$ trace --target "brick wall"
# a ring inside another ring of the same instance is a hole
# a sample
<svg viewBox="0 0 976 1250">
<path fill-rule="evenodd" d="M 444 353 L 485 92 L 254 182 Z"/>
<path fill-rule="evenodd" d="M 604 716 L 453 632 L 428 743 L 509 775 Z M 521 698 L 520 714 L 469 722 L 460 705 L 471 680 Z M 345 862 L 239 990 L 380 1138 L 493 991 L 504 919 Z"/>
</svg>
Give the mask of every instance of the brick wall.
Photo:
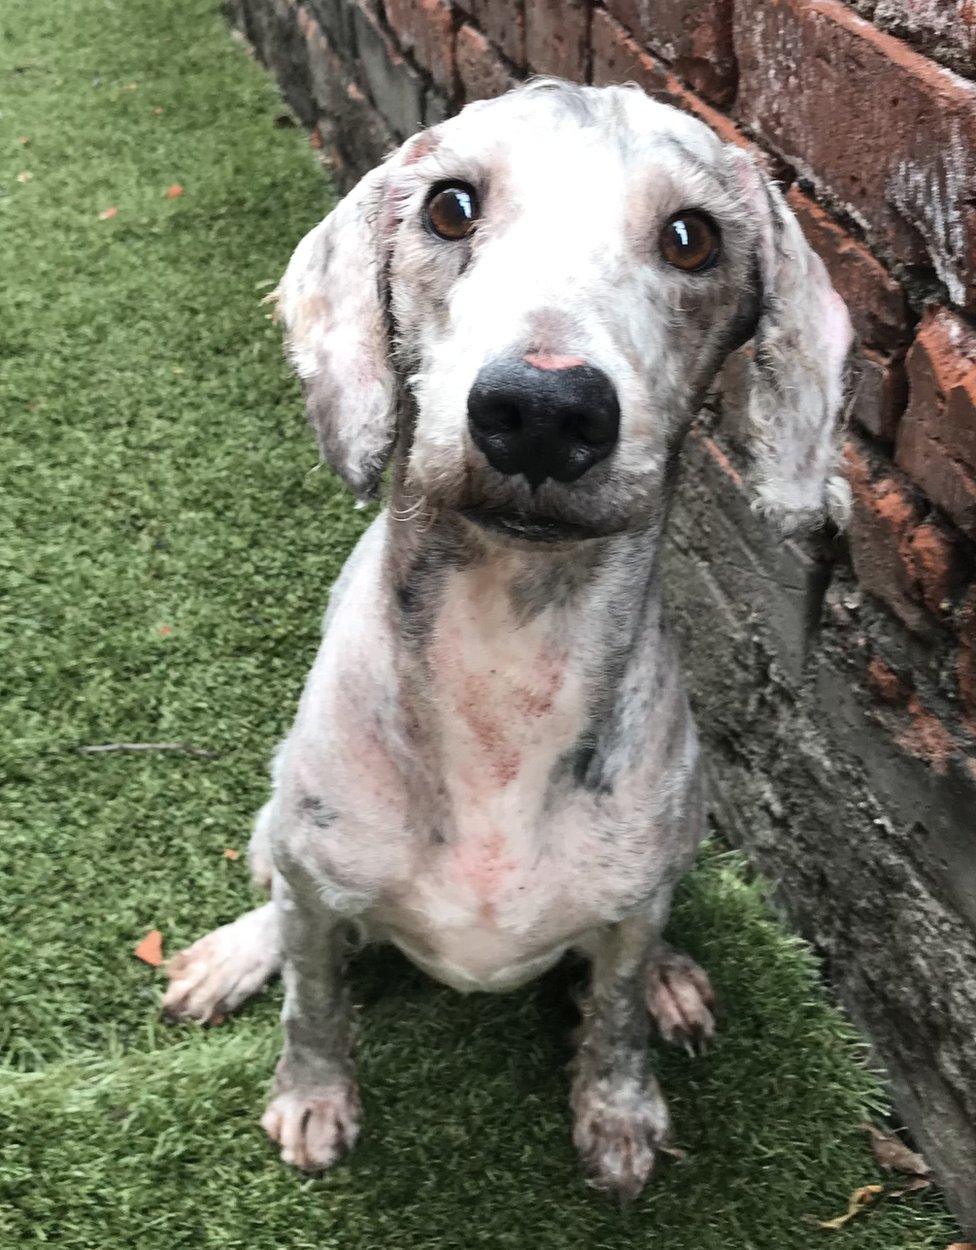
<svg viewBox="0 0 976 1250">
<path fill-rule="evenodd" d="M 860 340 L 859 374 L 845 453 L 855 509 L 847 537 L 776 544 L 749 509 L 734 439 L 744 370 L 734 357 L 690 441 L 668 557 L 668 579 L 709 757 L 716 824 L 770 874 L 785 908 L 821 951 L 836 987 L 888 1068 L 897 1100 L 971 1234 L 976 1227 L 976 527 L 976 82 L 976 2 L 960 0 L 510 0 L 230 0 L 231 15 L 276 73 L 287 96 L 346 186 L 416 128 L 436 123 L 470 100 L 500 93 L 529 73 L 551 73 L 598 84 L 631 81 L 703 119 L 725 139 L 749 147 L 787 188 L 790 203 L 850 308 Z"/>
</svg>

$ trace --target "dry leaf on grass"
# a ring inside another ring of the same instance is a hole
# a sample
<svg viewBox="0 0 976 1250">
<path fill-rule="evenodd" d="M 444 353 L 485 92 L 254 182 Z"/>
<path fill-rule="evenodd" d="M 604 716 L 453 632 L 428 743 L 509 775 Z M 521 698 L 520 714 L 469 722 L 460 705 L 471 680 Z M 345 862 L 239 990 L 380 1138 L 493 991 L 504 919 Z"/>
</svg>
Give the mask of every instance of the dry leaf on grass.
<svg viewBox="0 0 976 1250">
<path fill-rule="evenodd" d="M 25 184 L 33 179 L 33 173 L 27 170 L 19 172 L 16 176 L 16 180 L 20 183 Z"/>
<path fill-rule="evenodd" d="M 158 930 L 154 929 L 143 938 L 134 949 L 133 953 L 136 958 L 153 967 L 160 967 L 164 961 L 162 946 L 162 933 Z"/>
<path fill-rule="evenodd" d="M 22 146 L 28 146 L 31 141 L 30 136 L 25 135 L 17 136 L 17 143 Z"/>
<path fill-rule="evenodd" d="M 119 210 L 116 206 L 111 206 L 99 212 L 98 216 L 99 220 L 109 220 L 113 218 L 117 215 Z"/>
<path fill-rule="evenodd" d="M 814 1224 L 821 1229 L 830 1230 L 838 1230 L 844 1227 L 854 1218 L 880 1197 L 884 1190 L 883 1186 L 874 1184 L 861 1187 L 853 1192 L 850 1197 L 847 1211 L 842 1215 L 826 1221 L 814 1220 Z"/>
<path fill-rule="evenodd" d="M 886 1172 L 897 1173 L 919 1179 L 927 1179 L 931 1177 L 931 1170 L 921 1155 L 913 1151 L 895 1134 L 886 1132 L 869 1123 L 863 1123 L 860 1127 L 870 1135 L 872 1152 L 877 1162 Z"/>
<path fill-rule="evenodd" d="M 165 198 L 170 200 L 181 197 L 184 193 L 184 188 L 181 184 L 175 183 L 170 185 L 165 192 Z"/>
<path fill-rule="evenodd" d="M 240 853 L 238 850 L 231 848 L 225 848 L 223 851 L 223 855 L 227 860 L 235 861 L 240 858 Z"/>
</svg>

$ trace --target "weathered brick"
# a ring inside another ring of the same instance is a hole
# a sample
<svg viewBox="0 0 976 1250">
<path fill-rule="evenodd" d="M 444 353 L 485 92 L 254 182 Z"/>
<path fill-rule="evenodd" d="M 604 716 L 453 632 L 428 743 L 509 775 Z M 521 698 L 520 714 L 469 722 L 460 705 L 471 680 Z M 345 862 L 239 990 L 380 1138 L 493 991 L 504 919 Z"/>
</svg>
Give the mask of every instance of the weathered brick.
<svg viewBox="0 0 976 1250">
<path fill-rule="evenodd" d="M 452 111 L 448 99 L 432 86 L 425 91 L 424 108 L 424 123 L 426 127 L 434 126 L 445 120 L 450 116 Z"/>
<path fill-rule="evenodd" d="M 258 54 L 276 75 L 283 96 L 306 126 L 311 126 L 316 119 L 311 97 L 307 51 L 300 24 L 304 9 L 292 0 L 267 0 L 261 5 L 249 5 L 247 30 Z"/>
<path fill-rule="evenodd" d="M 875 352 L 869 348 L 860 348 L 856 361 L 857 381 L 850 414 L 862 427 L 877 438 L 890 443 L 894 441 L 899 420 L 904 410 L 907 397 L 907 385 L 903 359 Z"/>
<path fill-rule="evenodd" d="M 956 616 L 959 641 L 956 664 L 956 673 L 959 692 L 972 728 L 976 733 L 976 585 L 973 585 L 964 599 Z"/>
<path fill-rule="evenodd" d="M 969 536 L 976 538 L 976 334 L 961 318 L 943 308 L 928 313 L 907 358 L 910 400 L 899 428 L 896 455 L 898 463 Z"/>
<path fill-rule="evenodd" d="M 853 5 L 878 25 L 968 77 L 976 77 L 976 7 L 971 0 L 878 0 L 867 5 L 861 0 Z"/>
<path fill-rule="evenodd" d="M 519 69 L 525 66 L 525 21 L 523 0 L 458 0 L 457 7 L 473 19 L 481 29 L 503 54 Z M 530 5 L 535 0 L 529 0 Z"/>
<path fill-rule="evenodd" d="M 899 425 L 896 448 L 896 461 L 922 490 L 971 538 L 976 539 L 976 478 L 970 469 L 947 452 L 944 445 L 929 435 L 909 401 L 909 406 Z"/>
<path fill-rule="evenodd" d="M 337 53 L 350 62 L 356 53 L 353 8 L 346 0 L 305 0 L 305 6 L 317 21 L 329 40 L 331 48 Z"/>
<path fill-rule="evenodd" d="M 777 161 L 748 139 L 725 114 L 713 108 L 685 86 L 660 59 L 644 50 L 618 21 L 601 9 L 594 9 L 591 27 L 592 82 L 598 86 L 634 82 L 654 97 L 691 113 L 711 127 L 724 142 L 733 143 L 748 151 L 770 177 L 782 178 L 784 171 Z"/>
<path fill-rule="evenodd" d="M 424 86 L 420 77 L 400 53 L 380 25 L 375 15 L 362 0 L 357 0 L 354 11 L 359 66 L 374 103 L 392 130 L 401 138 L 408 136 L 422 127 L 424 110 L 423 98 Z"/>
<path fill-rule="evenodd" d="M 885 601 L 911 630 L 926 636 L 932 634 L 934 618 L 947 621 L 952 609 L 952 599 L 962 575 L 962 562 L 956 539 L 950 528 L 925 512 L 924 506 L 907 481 L 888 465 L 877 463 L 864 446 L 852 438 L 845 449 L 845 459 L 853 496 L 853 509 L 848 534 L 854 568 L 862 587 Z"/>
<path fill-rule="evenodd" d="M 740 75 L 737 115 L 815 185 L 863 224 L 870 241 L 895 261 L 932 265 L 954 302 L 976 309 L 976 131 L 976 85 L 940 67 L 862 19 L 837 0 L 738 0 L 734 13 L 734 35 Z"/>
<path fill-rule="evenodd" d="M 557 75 L 573 81 L 584 82 L 586 74 L 589 38 L 589 19 L 591 7 L 585 0 L 529 0 L 525 12 L 526 59 L 531 70 L 537 73 Z"/>
<path fill-rule="evenodd" d="M 606 0 L 606 8 L 627 30 L 669 63 L 675 74 L 715 103 L 727 103 L 734 93 L 736 77 L 732 38 L 732 0 Z"/>
<path fill-rule="evenodd" d="M 810 197 L 794 185 L 788 192 L 787 199 L 808 241 L 824 262 L 833 283 L 848 306 L 856 333 L 863 343 L 882 350 L 890 351 L 906 343 L 910 336 L 907 319 L 907 305 L 903 288 L 871 253 Z"/>
<path fill-rule="evenodd" d="M 453 92 L 455 75 L 454 54 L 454 13 L 448 0 L 384 0 L 387 21 L 399 40 L 401 47 L 412 54 L 416 62 L 429 73 L 436 84 L 449 94 Z"/>
<path fill-rule="evenodd" d="M 351 79 L 347 69 L 318 23 L 313 18 L 302 24 L 308 52 L 312 94 L 319 113 L 319 121 L 313 136 L 318 135 L 341 189 L 347 190 L 370 168 L 376 164 L 396 146 L 396 137 L 359 87 Z"/>
<path fill-rule="evenodd" d="M 498 55 L 483 33 L 468 24 L 464 24 L 458 29 L 456 43 L 456 56 L 457 70 L 465 102 L 486 98 L 492 98 L 510 89 L 516 82 L 505 63 Z"/>
<path fill-rule="evenodd" d="M 942 444 L 951 456 L 976 470 L 976 331 L 960 317 L 946 309 L 929 310 L 922 322 L 907 360 L 907 365 L 911 390 L 911 409 L 929 435 Z"/>
</svg>

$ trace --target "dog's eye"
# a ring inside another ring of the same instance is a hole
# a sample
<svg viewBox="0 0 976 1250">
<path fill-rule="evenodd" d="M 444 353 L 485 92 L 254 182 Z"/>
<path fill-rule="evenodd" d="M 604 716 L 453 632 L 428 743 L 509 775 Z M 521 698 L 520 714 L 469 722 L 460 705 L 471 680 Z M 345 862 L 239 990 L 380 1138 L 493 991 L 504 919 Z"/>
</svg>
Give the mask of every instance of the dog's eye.
<svg viewBox="0 0 976 1250">
<path fill-rule="evenodd" d="M 465 184 L 437 186 L 428 198 L 424 212 L 425 225 L 438 237 L 447 240 L 459 240 L 471 232 L 478 218 L 479 208 L 476 194 L 473 188 Z"/>
<path fill-rule="evenodd" d="M 701 272 L 710 268 L 717 263 L 720 253 L 720 233 L 716 224 L 704 213 L 697 211 L 684 211 L 675 214 L 667 221 L 660 235 L 661 254 L 667 263 L 685 272 Z"/>
</svg>

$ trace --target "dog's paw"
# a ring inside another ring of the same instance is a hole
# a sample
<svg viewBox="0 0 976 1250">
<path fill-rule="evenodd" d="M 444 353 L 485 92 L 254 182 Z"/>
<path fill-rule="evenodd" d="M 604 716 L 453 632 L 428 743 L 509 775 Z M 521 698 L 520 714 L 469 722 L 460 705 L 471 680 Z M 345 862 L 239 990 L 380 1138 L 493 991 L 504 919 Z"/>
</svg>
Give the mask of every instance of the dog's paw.
<svg viewBox="0 0 976 1250">
<path fill-rule="evenodd" d="M 169 985 L 162 1001 L 163 1015 L 170 1020 L 191 1020 L 204 1024 L 217 1024 L 256 992 L 280 969 L 280 954 L 275 917 L 270 904 L 249 913 L 200 939 L 189 948 L 174 955 L 166 964 Z"/>
<path fill-rule="evenodd" d="M 262 1117 L 261 1124 L 271 1140 L 279 1145 L 282 1161 L 304 1171 L 315 1172 L 327 1169 L 354 1145 L 359 1133 L 361 1108 L 356 1084 L 351 1080 L 333 1085 L 318 1087 L 297 1087 L 275 1094 Z"/>
<path fill-rule="evenodd" d="M 643 1086 L 632 1080 L 623 1081 L 578 1079 L 574 1084 L 571 1100 L 574 1117 L 573 1140 L 584 1167 L 596 1187 L 616 1193 L 623 1199 L 633 1199 L 640 1193 L 652 1171 L 658 1149 L 667 1141 L 670 1116 L 654 1077 L 649 1077 Z"/>
<path fill-rule="evenodd" d="M 706 1043 L 714 1037 L 715 1022 L 713 1013 L 715 998 L 707 973 L 688 956 L 678 951 L 669 950 L 649 970 L 647 986 L 647 1005 L 661 1036 L 667 1042 L 683 1045 L 691 1054 L 701 1053 Z"/>
</svg>

